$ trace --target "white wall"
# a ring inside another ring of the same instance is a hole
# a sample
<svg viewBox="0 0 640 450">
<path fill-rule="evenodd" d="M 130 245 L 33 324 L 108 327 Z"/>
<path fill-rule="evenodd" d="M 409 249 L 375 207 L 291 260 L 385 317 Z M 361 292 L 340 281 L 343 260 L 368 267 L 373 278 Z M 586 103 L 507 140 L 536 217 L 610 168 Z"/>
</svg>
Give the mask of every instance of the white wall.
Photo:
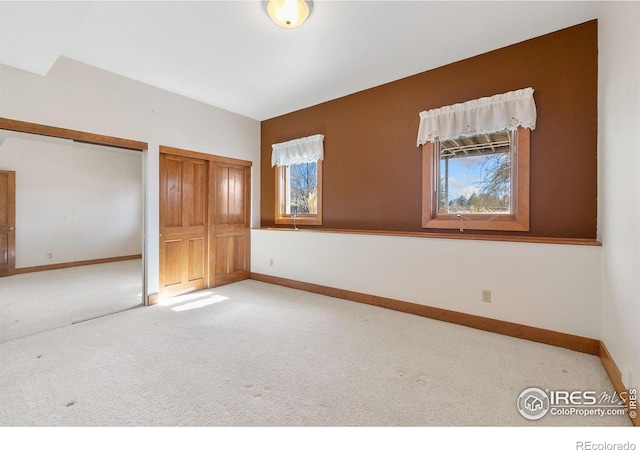
<svg viewBox="0 0 640 450">
<path fill-rule="evenodd" d="M 640 2 L 604 2 L 599 20 L 599 236 L 603 244 L 602 267 L 602 339 L 622 372 L 627 367 L 632 373 L 632 378 L 625 380 L 627 388 L 640 387 L 640 147 L 638 132 L 640 128 L 640 26 Z"/>
<path fill-rule="evenodd" d="M 405 301 L 599 339 L 600 335 L 600 247 L 420 238 L 296 231 L 252 230 L 252 271 L 259 273 Z M 492 303 L 481 302 L 482 289 L 492 290 Z"/>
<path fill-rule="evenodd" d="M 21 133 L 10 133 L 0 145 L 0 169 L 16 171 L 16 268 L 139 254 L 142 250 L 142 154 L 137 152 L 72 142 L 67 140 L 37 136 Z M 52 258 L 47 257 L 48 252 L 52 254 Z"/>
<path fill-rule="evenodd" d="M 7 118 L 142 141 L 150 143 L 146 161 L 147 215 L 148 293 L 155 293 L 158 289 L 159 146 L 164 145 L 252 161 L 252 225 L 259 225 L 259 163 L 260 125 L 258 121 L 235 114 L 65 58 L 60 58 L 47 76 L 43 77 L 5 66 L 0 66 L 0 116 Z"/>
</svg>

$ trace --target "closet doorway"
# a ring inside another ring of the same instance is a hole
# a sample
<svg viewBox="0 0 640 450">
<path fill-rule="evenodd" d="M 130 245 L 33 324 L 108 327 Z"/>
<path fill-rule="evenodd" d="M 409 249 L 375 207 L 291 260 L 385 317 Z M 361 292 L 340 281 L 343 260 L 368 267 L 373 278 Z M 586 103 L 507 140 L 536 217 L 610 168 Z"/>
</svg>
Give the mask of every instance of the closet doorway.
<svg viewBox="0 0 640 450">
<path fill-rule="evenodd" d="M 0 195 L 1 249 L 3 254 L 0 275 L 0 342 L 100 317 L 143 305 L 146 300 L 144 266 L 145 188 L 144 175 L 146 143 L 26 122 L 0 118 Z"/>
<path fill-rule="evenodd" d="M 250 220 L 251 162 L 161 146 L 160 151 L 160 240 L 159 244 L 160 288 L 160 297 L 165 298 L 214 287 L 250 278 Z"/>
</svg>

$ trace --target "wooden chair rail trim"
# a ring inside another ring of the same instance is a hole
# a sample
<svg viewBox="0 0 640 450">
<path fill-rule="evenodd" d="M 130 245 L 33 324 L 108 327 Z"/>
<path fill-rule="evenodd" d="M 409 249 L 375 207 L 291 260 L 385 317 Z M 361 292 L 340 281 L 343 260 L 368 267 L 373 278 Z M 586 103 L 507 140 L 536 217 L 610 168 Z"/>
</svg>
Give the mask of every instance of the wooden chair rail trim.
<svg viewBox="0 0 640 450">
<path fill-rule="evenodd" d="M 0 129 L 53 137 L 68 139 L 79 142 L 115 147 L 138 151 L 148 150 L 148 143 L 98 134 L 84 132 L 68 129 L 50 126 L 4 118 L 0 118 Z"/>
<path fill-rule="evenodd" d="M 300 222 L 298 230 L 286 227 L 266 227 L 254 228 L 258 230 L 302 232 L 318 232 L 344 234 L 373 235 L 386 236 L 411 237 L 443 239 L 452 239 L 482 241 L 492 241 L 547 244 L 579 245 L 586 246 L 602 246 L 602 242 L 595 239 L 543 237 L 521 236 L 487 235 L 482 235 L 467 233 L 456 234 L 450 233 L 413 232 L 395 231 L 369 230 L 334 229 L 324 228 L 300 228 L 305 224 Z"/>
<path fill-rule="evenodd" d="M 481 330 L 560 347 L 599 357 L 618 394 L 622 396 L 628 392 L 622 381 L 620 371 L 605 345 L 601 340 L 559 332 L 453 311 L 345 290 L 257 273 L 251 273 L 251 279 L 277 285 L 371 305 L 465 326 Z M 634 426 L 640 426 L 640 417 L 629 418 Z"/>
<path fill-rule="evenodd" d="M 45 265 L 17 268 L 15 270 L 15 274 L 20 274 L 67 268 L 88 265 L 117 262 L 142 258 L 142 254 L 134 254 L 136 255 L 131 255 L 115 257 L 102 258 L 89 260 L 85 260 L 61 263 Z"/>
<path fill-rule="evenodd" d="M 219 163 L 237 165 L 251 167 L 253 163 L 250 161 L 204 153 L 172 147 L 164 146 L 159 146 L 159 152 L 165 154 L 193 158 L 217 162 Z"/>
</svg>

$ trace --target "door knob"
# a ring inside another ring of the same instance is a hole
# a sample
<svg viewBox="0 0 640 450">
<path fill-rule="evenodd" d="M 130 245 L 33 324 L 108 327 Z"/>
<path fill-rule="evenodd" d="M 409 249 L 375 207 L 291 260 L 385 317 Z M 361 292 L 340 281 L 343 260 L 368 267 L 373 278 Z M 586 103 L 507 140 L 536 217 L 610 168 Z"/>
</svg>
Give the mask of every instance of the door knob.
<svg viewBox="0 0 640 450">
<path fill-rule="evenodd" d="M 1 230 L 3 231 L 10 232 L 15 230 L 15 227 L 13 226 L 9 226 L 11 227 L 5 227 Z"/>
</svg>

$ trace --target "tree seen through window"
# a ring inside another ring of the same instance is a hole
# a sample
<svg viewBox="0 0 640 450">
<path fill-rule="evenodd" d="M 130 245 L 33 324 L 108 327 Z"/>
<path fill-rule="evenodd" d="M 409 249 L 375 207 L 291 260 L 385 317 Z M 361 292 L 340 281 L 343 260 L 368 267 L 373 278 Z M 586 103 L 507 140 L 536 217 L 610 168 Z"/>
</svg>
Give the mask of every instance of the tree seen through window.
<svg viewBox="0 0 640 450">
<path fill-rule="evenodd" d="M 307 162 L 309 163 L 293 164 L 287 167 L 287 191 L 288 189 L 286 214 L 315 214 L 317 211 L 317 185 L 318 179 L 317 166 L 317 162 Z"/>
<path fill-rule="evenodd" d="M 510 132 L 474 136 L 472 139 L 458 139 L 440 142 L 440 183 L 438 212 L 444 214 L 511 214 L 512 149 Z"/>
</svg>

